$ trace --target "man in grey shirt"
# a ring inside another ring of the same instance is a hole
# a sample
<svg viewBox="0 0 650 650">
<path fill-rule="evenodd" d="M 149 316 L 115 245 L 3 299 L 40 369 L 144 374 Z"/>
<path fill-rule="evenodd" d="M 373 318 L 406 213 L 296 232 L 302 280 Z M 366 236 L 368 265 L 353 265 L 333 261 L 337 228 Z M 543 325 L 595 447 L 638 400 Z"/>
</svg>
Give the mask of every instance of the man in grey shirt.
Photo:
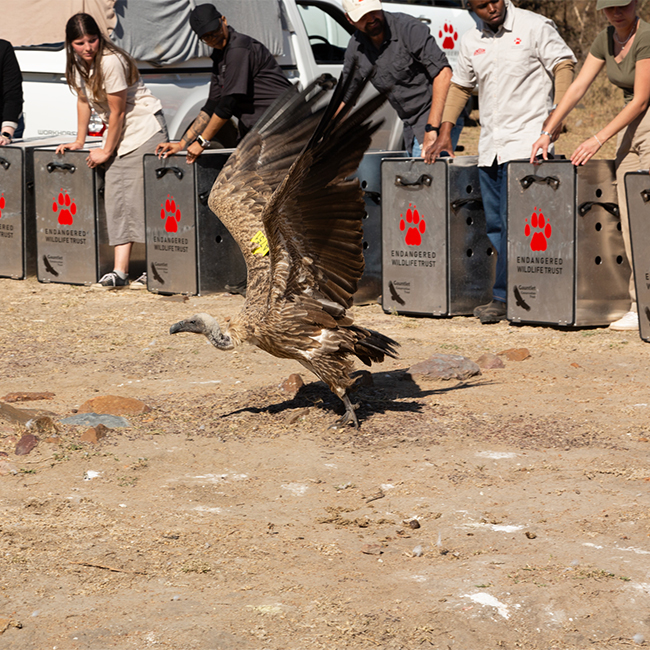
<svg viewBox="0 0 650 650">
<path fill-rule="evenodd" d="M 351 38 L 346 51 L 342 78 L 347 78 L 356 62 L 355 79 L 343 101 L 343 105 L 348 101 L 360 80 L 371 74 L 371 83 L 379 91 L 386 94 L 388 100 L 404 123 L 404 145 L 411 155 L 423 157 L 426 162 L 433 162 L 432 150 L 439 132 L 443 110 L 452 75 L 452 71 L 445 55 L 436 43 L 427 26 L 407 14 L 383 12 L 381 0 L 343 0 L 343 6 L 348 20 L 357 30 Z"/>
</svg>

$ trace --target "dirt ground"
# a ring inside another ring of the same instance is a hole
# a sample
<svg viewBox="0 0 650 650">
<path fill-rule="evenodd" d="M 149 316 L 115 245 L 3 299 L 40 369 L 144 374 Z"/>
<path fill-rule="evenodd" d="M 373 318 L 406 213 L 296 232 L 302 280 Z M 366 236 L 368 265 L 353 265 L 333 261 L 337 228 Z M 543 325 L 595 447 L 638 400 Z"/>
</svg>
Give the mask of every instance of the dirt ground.
<svg viewBox="0 0 650 650">
<path fill-rule="evenodd" d="M 171 323 L 203 310 L 222 320 L 240 309 L 241 296 L 215 295 L 181 301 L 140 291 L 97 291 L 87 288 L 29 281 L 0 280 L 0 398 L 16 391 L 51 391 L 54 399 L 12 404 L 68 417 L 87 399 L 101 395 L 135 396 L 152 408 L 142 416 L 129 416 L 130 428 L 114 429 L 96 445 L 78 440 L 87 427 L 58 424 L 58 441 L 41 441 L 29 455 L 15 456 L 15 446 L 26 428 L 0 419 L 1 477 L 0 572 L 0 649 L 165 649 L 182 650 L 354 648 L 417 649 L 601 649 L 647 645 L 650 638 L 650 373 L 650 346 L 635 333 L 617 333 L 603 328 L 569 331 L 504 323 L 483 327 L 473 318 L 430 319 L 392 316 L 375 305 L 354 308 L 357 322 L 377 329 L 401 342 L 401 358 L 373 367 L 374 385 L 358 389 L 360 431 L 328 428 L 342 411 L 340 402 L 294 362 L 278 360 L 248 345 L 233 353 L 220 353 L 199 336 L 167 334 Z M 531 356 L 467 380 L 415 384 L 402 371 L 435 353 L 458 354 L 470 358 L 525 347 Z M 294 398 L 282 393 L 277 386 L 293 372 L 300 372 L 306 383 Z"/>
</svg>

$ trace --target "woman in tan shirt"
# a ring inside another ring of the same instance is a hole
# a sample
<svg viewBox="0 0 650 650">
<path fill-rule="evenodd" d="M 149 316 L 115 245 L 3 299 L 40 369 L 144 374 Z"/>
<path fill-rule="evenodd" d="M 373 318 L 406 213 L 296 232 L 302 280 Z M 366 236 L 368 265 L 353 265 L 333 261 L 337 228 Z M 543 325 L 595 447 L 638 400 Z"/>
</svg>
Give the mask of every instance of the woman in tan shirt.
<svg viewBox="0 0 650 650">
<path fill-rule="evenodd" d="M 638 0 L 598 0 L 597 9 L 602 9 L 610 25 L 597 36 L 579 74 L 545 124 L 540 136 L 532 148 L 531 163 L 540 149 L 545 160 L 551 139 L 551 135 L 585 94 L 601 70 L 605 67 L 610 82 L 623 90 L 625 106 L 610 122 L 583 143 L 572 153 L 571 160 L 574 165 L 583 165 L 595 155 L 607 140 L 617 135 L 616 169 L 618 198 L 623 236 L 628 259 L 632 266 L 629 223 L 625 190 L 624 177 L 626 172 L 650 168 L 650 114 L 647 110 L 650 103 L 650 25 L 639 18 L 637 14 Z M 639 326 L 634 278 L 632 273 L 629 286 L 631 302 L 630 311 L 619 320 L 610 325 L 611 330 L 638 330 Z"/>
</svg>

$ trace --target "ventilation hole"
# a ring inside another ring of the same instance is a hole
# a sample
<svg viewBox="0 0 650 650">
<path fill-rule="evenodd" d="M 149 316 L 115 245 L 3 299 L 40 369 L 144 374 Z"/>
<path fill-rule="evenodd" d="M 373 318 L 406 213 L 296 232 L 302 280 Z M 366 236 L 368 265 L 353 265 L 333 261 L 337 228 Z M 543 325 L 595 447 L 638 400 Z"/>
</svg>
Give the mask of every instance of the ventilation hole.
<svg viewBox="0 0 650 650">
<path fill-rule="evenodd" d="M 473 250 L 471 249 L 467 249 L 466 254 L 467 257 L 470 258 L 473 256 Z"/>
<path fill-rule="evenodd" d="M 219 234 L 215 239 L 216 243 L 222 243 L 223 240 L 221 236 Z"/>
<path fill-rule="evenodd" d="M 369 214 L 368 213 L 364 213 L 363 219 L 365 219 L 369 218 Z"/>
<path fill-rule="evenodd" d="M 473 191 L 473 187 L 470 185 L 469 184 L 466 188 L 466 193 L 468 194 L 472 194 Z"/>
<path fill-rule="evenodd" d="M 361 182 L 361 188 L 364 189 L 367 187 L 367 182 L 368 181 L 364 180 L 362 181 Z"/>
<path fill-rule="evenodd" d="M 598 255 L 595 259 L 595 264 L 597 265 L 601 265 L 602 263 L 602 258 L 599 256 Z"/>
<path fill-rule="evenodd" d="M 487 254 L 488 256 L 492 256 L 493 254 L 493 250 L 490 246 L 487 250 Z"/>
<path fill-rule="evenodd" d="M 595 230 L 597 231 L 601 231 L 602 229 L 602 224 L 599 222 L 598 221 L 595 225 Z"/>
<path fill-rule="evenodd" d="M 620 221 L 619 221 L 616 226 L 618 231 L 621 231 L 622 229 Z"/>
<path fill-rule="evenodd" d="M 362 246 L 364 250 L 367 250 L 369 246 L 368 242 L 364 240 Z"/>
<path fill-rule="evenodd" d="M 473 225 L 473 219 L 470 215 L 466 220 L 467 225 L 469 226 Z"/>
<path fill-rule="evenodd" d="M 621 257 L 620 255 L 616 257 L 616 263 L 620 265 L 622 264 L 624 259 L 622 255 Z"/>
<path fill-rule="evenodd" d="M 599 187 L 599 189 L 597 189 L 595 193 L 597 198 L 601 198 L 602 196 L 602 191 Z"/>
</svg>

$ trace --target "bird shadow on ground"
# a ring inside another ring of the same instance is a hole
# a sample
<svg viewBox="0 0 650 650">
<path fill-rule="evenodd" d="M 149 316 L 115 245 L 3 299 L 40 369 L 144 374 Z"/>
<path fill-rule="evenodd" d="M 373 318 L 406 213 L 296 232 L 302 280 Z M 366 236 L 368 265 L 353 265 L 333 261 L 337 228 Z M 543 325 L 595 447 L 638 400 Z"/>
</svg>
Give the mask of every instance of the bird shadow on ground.
<svg viewBox="0 0 650 650">
<path fill-rule="evenodd" d="M 453 385 L 438 383 L 435 388 L 422 388 L 405 369 L 401 369 L 388 372 L 369 373 L 362 370 L 356 385 L 350 389 L 350 400 L 358 405 L 357 416 L 361 422 L 374 415 L 390 412 L 405 413 L 422 413 L 424 404 L 421 400 L 427 397 L 494 384 L 492 381 L 457 380 Z M 292 398 L 279 402 L 272 401 L 279 395 L 277 389 L 266 389 L 264 396 L 260 395 L 259 403 L 270 402 L 263 406 L 247 406 L 230 411 L 221 415 L 221 419 L 243 413 L 259 413 L 278 414 L 288 411 L 314 407 L 336 414 L 342 414 L 344 409 L 342 403 L 322 381 L 316 381 L 302 386 Z M 254 398 L 250 394 L 246 400 L 249 405 Z M 372 382 L 369 386 L 368 376 L 372 376 Z"/>
</svg>

